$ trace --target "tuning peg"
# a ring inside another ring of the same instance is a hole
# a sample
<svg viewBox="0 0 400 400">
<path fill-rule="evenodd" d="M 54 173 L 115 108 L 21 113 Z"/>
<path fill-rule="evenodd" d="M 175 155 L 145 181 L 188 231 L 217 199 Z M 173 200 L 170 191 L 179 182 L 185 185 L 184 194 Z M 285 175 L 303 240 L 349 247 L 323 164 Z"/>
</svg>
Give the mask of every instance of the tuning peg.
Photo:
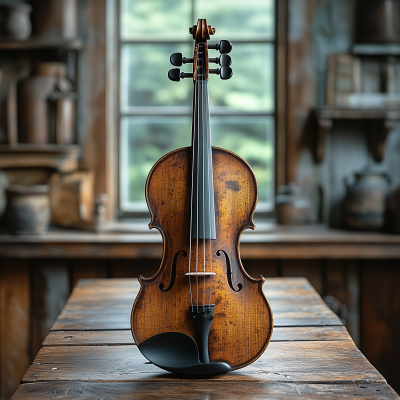
<svg viewBox="0 0 400 400">
<path fill-rule="evenodd" d="M 186 73 L 182 72 L 181 73 L 179 68 L 173 68 L 175 69 L 170 69 L 168 72 L 168 78 L 172 81 L 178 82 L 181 80 L 179 79 L 190 78 L 194 76 L 190 73 Z"/>
<path fill-rule="evenodd" d="M 191 63 L 193 63 L 193 58 L 188 58 L 184 57 L 183 58 L 181 53 L 173 53 L 170 57 L 170 61 L 172 65 L 177 66 L 182 66 L 182 64 Z"/>
<path fill-rule="evenodd" d="M 214 49 L 219 50 L 221 54 L 229 54 L 232 49 L 232 44 L 227 40 L 221 40 L 219 44 L 209 44 L 208 47 L 210 49 Z"/>
<path fill-rule="evenodd" d="M 220 57 L 214 58 L 209 58 L 209 62 L 216 63 L 223 67 L 226 66 L 230 66 L 232 62 L 230 56 L 226 54 L 222 54 Z"/>
<path fill-rule="evenodd" d="M 226 80 L 231 78 L 233 74 L 233 73 L 232 69 L 228 66 L 223 66 L 223 67 L 216 69 L 209 69 L 209 73 L 212 74 L 216 74 L 221 76 L 219 77 L 223 80 Z"/>
</svg>

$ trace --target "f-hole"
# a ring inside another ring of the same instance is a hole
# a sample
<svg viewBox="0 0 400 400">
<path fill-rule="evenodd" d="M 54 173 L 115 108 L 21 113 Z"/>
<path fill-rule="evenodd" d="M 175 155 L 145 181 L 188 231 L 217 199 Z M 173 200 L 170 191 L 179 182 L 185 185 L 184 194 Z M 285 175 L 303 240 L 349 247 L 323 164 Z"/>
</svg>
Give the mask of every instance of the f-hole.
<svg viewBox="0 0 400 400">
<path fill-rule="evenodd" d="M 186 251 L 182 250 L 179 250 L 175 255 L 173 259 L 171 270 L 171 276 L 169 286 L 165 290 L 163 289 L 165 285 L 162 283 L 159 284 L 159 289 L 164 292 L 167 292 L 171 290 L 174 285 L 177 273 L 176 272 L 176 267 L 178 256 L 182 251 L 183 257 L 186 257 L 187 255 Z"/>
<path fill-rule="evenodd" d="M 226 263 L 227 269 L 227 280 L 230 287 L 234 292 L 239 292 L 243 287 L 242 283 L 238 283 L 237 285 L 237 289 L 233 286 L 232 277 L 232 273 L 230 261 L 228 254 L 223 250 L 219 250 L 215 253 L 218 257 L 222 255 L 221 254 L 222 252 L 225 256 Z"/>
</svg>

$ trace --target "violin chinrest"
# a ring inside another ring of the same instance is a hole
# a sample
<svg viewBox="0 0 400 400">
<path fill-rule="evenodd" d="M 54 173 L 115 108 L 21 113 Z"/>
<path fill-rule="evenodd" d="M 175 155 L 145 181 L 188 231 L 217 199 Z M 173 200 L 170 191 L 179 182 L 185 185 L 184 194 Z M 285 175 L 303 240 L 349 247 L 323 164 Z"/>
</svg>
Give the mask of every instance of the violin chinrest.
<svg viewBox="0 0 400 400">
<path fill-rule="evenodd" d="M 147 359 L 160 368 L 174 373 L 195 376 L 215 375 L 231 371 L 231 366 L 225 362 L 202 363 L 199 360 L 199 354 L 197 345 L 193 338 L 186 334 L 178 332 L 167 332 L 152 337 L 141 343 L 138 347 L 141 352 Z"/>
</svg>

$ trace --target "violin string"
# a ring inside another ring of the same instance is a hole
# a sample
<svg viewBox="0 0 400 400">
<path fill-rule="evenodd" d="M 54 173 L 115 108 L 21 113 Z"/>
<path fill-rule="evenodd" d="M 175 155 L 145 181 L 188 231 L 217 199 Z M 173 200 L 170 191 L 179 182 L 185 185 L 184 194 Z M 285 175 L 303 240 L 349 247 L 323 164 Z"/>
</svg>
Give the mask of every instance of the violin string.
<svg viewBox="0 0 400 400">
<path fill-rule="evenodd" d="M 204 115 L 203 111 L 204 107 L 204 88 L 206 84 L 205 69 L 204 64 L 205 66 L 205 47 L 203 44 L 202 72 L 202 76 L 203 80 L 202 85 L 202 107 L 201 111 L 202 115 L 201 114 L 202 120 L 202 163 L 203 185 L 203 198 L 202 202 L 203 210 L 203 268 L 204 272 L 203 281 L 203 312 L 205 305 L 205 296 L 206 274 L 205 276 L 206 270 L 206 261 L 205 238 L 206 237 L 205 230 L 205 174 L 204 176 L 205 168 L 205 138 L 204 119 Z"/>
<path fill-rule="evenodd" d="M 197 184 L 196 190 L 197 202 L 196 206 L 197 210 L 196 223 L 196 288 L 197 312 L 199 312 L 198 307 L 199 293 L 198 270 L 198 259 L 199 253 L 198 249 L 199 243 L 199 143 L 199 133 L 200 129 L 199 110 L 197 110 L 197 159 L 196 182 L 196 186 Z M 196 66 L 196 77 L 197 75 L 197 64 Z M 198 54 L 199 52 L 200 46 L 198 46 Z M 198 83 L 201 83 L 199 78 Z"/>
<path fill-rule="evenodd" d="M 193 302 L 192 290 L 191 283 L 191 269 L 192 247 L 192 237 L 193 215 L 193 200 L 194 178 L 194 172 L 195 154 L 194 150 L 195 134 L 195 126 L 196 122 L 195 119 L 193 124 L 192 143 L 192 168 L 191 191 L 190 210 L 190 214 L 189 221 L 190 219 L 189 238 L 189 275 L 188 277 L 189 281 L 190 301 L 192 312 L 194 311 Z M 196 114 L 198 104 L 197 103 L 197 74 L 195 74 L 194 95 L 194 119 Z"/>
<path fill-rule="evenodd" d="M 208 111 L 207 126 L 207 131 L 209 135 L 209 148 L 211 152 L 210 156 L 211 158 L 211 163 L 208 164 L 208 177 L 213 177 L 212 162 L 212 147 L 210 119 L 210 114 Z M 213 269 L 212 266 L 212 230 L 211 221 L 209 221 L 209 244 L 210 242 L 209 250 L 210 270 L 211 274 Z M 213 188 L 213 182 L 211 178 L 209 189 L 208 197 L 210 214 L 210 218 L 215 218 L 215 216 L 211 214 L 211 196 L 213 195 L 213 191 L 211 191 L 211 188 Z M 209 309 L 211 309 L 211 285 L 210 283 L 209 292 Z M 208 93 L 207 91 L 207 102 L 209 102 Z M 210 174 L 210 170 L 211 168 L 211 172 Z"/>
</svg>

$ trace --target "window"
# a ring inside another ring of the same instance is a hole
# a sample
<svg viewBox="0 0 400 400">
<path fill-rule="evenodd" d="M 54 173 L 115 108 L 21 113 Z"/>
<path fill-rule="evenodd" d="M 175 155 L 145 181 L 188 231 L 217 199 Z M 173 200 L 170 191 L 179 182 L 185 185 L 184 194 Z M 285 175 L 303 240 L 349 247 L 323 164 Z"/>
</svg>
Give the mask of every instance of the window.
<svg viewBox="0 0 400 400">
<path fill-rule="evenodd" d="M 274 194 L 275 80 L 275 0 L 255 0 L 251 2 L 224 0 L 201 1 L 197 0 L 120 0 L 118 53 L 119 59 L 119 203 L 120 216 L 147 211 L 144 194 L 145 181 L 152 166 L 163 155 L 177 148 L 190 146 L 193 82 L 189 78 L 177 83 L 168 80 L 167 73 L 171 66 L 169 62 L 170 54 L 180 52 L 187 57 L 192 57 L 194 44 L 188 28 L 197 23 L 197 18 L 205 18 L 217 31 L 208 43 L 216 43 L 223 39 L 231 40 L 233 48 L 231 53 L 233 76 L 229 81 L 222 81 L 215 75 L 210 75 L 209 84 L 212 142 L 214 146 L 225 148 L 238 154 L 252 166 L 259 184 L 258 213 L 272 210 Z M 191 72 L 192 64 L 181 66 L 181 71 Z M 216 57 L 220 53 L 209 49 L 210 57 Z"/>
</svg>

